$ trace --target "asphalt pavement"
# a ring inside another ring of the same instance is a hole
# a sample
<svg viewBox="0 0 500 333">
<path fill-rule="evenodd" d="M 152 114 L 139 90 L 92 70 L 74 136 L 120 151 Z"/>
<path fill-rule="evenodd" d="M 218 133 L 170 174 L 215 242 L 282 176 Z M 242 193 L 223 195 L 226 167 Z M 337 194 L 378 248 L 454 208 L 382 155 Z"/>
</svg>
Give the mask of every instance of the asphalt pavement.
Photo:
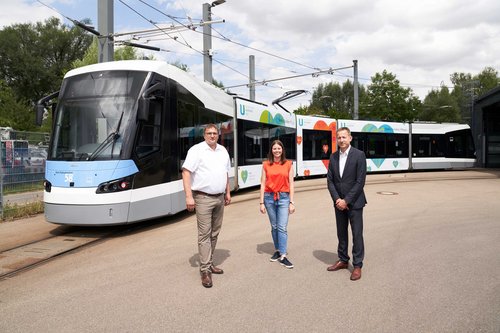
<svg viewBox="0 0 500 333">
<path fill-rule="evenodd" d="M 195 215 L 187 213 L 162 219 L 137 232 L 115 237 L 57 258 L 37 267 L 0 281 L 0 332 L 338 332 L 500 332 L 500 170 L 469 170 L 369 175 L 365 189 L 368 201 L 364 212 L 366 256 L 361 281 L 349 281 L 350 271 L 327 272 L 326 268 L 337 260 L 333 206 L 327 190 L 325 178 L 296 181 L 296 213 L 291 216 L 289 226 L 289 258 L 296 267 L 288 269 L 268 260 L 274 251 L 267 217 L 259 213 L 258 189 L 233 194 L 233 202 L 226 209 L 223 227 L 214 257 L 216 264 L 225 269 L 224 275 L 214 275 L 214 287 L 207 289 L 202 287 L 198 270 Z M 0 252 L 26 240 L 36 240 L 64 230 L 60 226 L 48 224 L 41 215 L 29 219 L 0 223 Z"/>
</svg>

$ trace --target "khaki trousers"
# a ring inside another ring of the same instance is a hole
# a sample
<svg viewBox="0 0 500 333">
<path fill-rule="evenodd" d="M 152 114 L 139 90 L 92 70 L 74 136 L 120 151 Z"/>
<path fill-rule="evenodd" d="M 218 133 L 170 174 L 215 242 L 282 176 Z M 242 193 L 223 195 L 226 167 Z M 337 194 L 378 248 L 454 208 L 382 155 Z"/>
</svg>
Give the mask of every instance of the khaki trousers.
<svg viewBox="0 0 500 333">
<path fill-rule="evenodd" d="M 198 248 L 200 259 L 200 272 L 208 271 L 213 264 L 213 256 L 222 224 L 224 209 L 224 195 L 222 194 L 216 197 L 202 194 L 194 194 L 194 198 L 196 207 L 196 211 L 198 231 Z"/>
</svg>

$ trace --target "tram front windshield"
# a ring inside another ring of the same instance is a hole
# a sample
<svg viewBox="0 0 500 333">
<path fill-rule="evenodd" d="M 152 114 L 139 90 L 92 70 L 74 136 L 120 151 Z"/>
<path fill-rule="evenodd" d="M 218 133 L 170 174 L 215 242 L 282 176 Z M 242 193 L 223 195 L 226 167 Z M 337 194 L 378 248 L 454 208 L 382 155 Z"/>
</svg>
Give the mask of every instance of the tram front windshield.
<svg viewBox="0 0 500 333">
<path fill-rule="evenodd" d="M 128 133 L 128 123 L 136 113 L 137 103 L 141 89 L 147 76 L 147 72 L 129 71 L 103 71 L 82 74 L 66 79 L 63 84 L 57 110 L 53 136 L 49 160 L 82 161 L 120 159 L 121 155 L 123 139 Z"/>
</svg>

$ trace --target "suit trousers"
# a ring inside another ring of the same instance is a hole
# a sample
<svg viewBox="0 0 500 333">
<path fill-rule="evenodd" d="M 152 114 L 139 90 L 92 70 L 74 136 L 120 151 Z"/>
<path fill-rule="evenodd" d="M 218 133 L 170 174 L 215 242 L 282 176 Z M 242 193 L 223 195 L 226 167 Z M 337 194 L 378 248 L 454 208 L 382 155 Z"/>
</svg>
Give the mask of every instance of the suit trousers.
<svg viewBox="0 0 500 333">
<path fill-rule="evenodd" d="M 338 243 L 338 256 L 340 261 L 347 262 L 351 259 L 348 254 L 349 237 L 348 230 L 349 223 L 351 227 L 353 241 L 352 253 L 353 259 L 353 267 L 363 267 L 364 251 L 363 226 L 363 208 L 359 209 L 350 209 L 342 211 L 335 208 Z"/>
<path fill-rule="evenodd" d="M 200 272 L 208 271 L 213 264 L 213 255 L 222 225 L 224 209 L 224 194 L 217 196 L 210 196 L 203 194 L 194 194 L 194 198 L 196 207 L 196 212 L 198 231 L 198 248 L 200 260 Z"/>
</svg>

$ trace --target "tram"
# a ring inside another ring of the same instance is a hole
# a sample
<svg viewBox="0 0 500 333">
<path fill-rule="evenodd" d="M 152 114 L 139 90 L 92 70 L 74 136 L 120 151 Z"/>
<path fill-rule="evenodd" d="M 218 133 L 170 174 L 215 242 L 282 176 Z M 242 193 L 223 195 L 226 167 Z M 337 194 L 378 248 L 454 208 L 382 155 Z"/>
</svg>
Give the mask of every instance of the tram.
<svg viewBox="0 0 500 333">
<path fill-rule="evenodd" d="M 45 216 L 48 222 L 69 225 L 112 225 L 133 223 L 180 212 L 185 209 L 185 197 L 182 183 L 181 168 L 189 147 L 203 140 L 204 125 L 214 122 L 220 129 L 220 144 L 226 147 L 231 159 L 232 170 L 229 175 L 232 190 L 260 185 L 261 163 L 266 158 L 271 141 L 279 139 L 284 143 L 288 160 L 293 160 L 297 176 L 304 177 L 326 174 L 330 154 L 336 150 L 336 131 L 339 126 L 349 126 L 353 134 L 353 145 L 365 151 L 368 161 L 368 172 L 461 167 L 472 167 L 475 160 L 470 129 L 465 125 L 383 123 L 353 120 L 337 120 L 321 117 L 301 116 L 226 93 L 217 87 L 197 79 L 190 74 L 164 62 L 147 60 L 131 60 L 101 63 L 71 70 L 65 75 L 60 91 L 41 99 L 36 105 L 37 123 L 41 123 L 43 111 L 51 104 L 53 115 L 53 129 L 46 164 L 44 191 Z M 50 102 L 57 98 L 57 104 Z"/>
</svg>

